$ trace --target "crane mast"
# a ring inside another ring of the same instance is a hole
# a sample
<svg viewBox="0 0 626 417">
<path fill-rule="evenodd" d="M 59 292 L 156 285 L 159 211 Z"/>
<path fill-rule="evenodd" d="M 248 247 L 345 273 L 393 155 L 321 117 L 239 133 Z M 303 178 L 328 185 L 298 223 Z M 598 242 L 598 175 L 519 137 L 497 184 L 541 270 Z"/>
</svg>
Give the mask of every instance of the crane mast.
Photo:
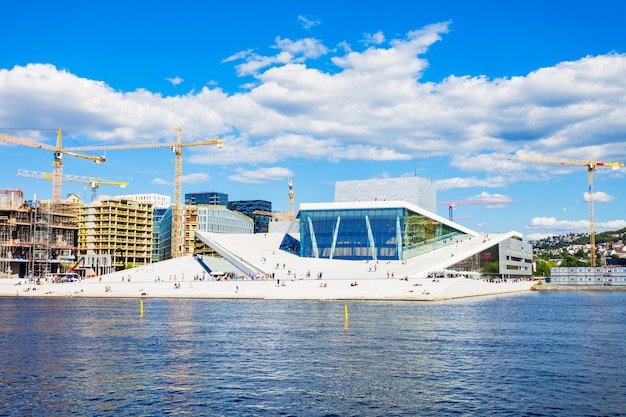
<svg viewBox="0 0 626 417">
<path fill-rule="evenodd" d="M 594 195 L 593 174 L 597 167 L 608 167 L 613 170 L 618 169 L 624 166 L 624 162 L 610 162 L 608 163 L 590 160 L 575 160 L 558 158 L 542 157 L 529 157 L 501 154 L 494 154 L 494 158 L 511 159 L 525 161 L 551 163 L 566 165 L 577 165 L 587 167 L 588 176 L 588 192 L 589 214 L 590 256 L 590 262 L 592 267 L 596 266 L 595 226 L 594 211 Z"/>
<path fill-rule="evenodd" d="M 181 245 L 181 215 L 182 217 L 181 208 L 182 180 L 182 153 L 181 128 L 177 126 L 177 138 L 176 147 L 172 148 L 175 154 L 174 196 L 174 200 L 172 218 L 172 250 L 171 254 L 172 258 L 176 258 L 180 256 L 182 250 Z"/>
</svg>

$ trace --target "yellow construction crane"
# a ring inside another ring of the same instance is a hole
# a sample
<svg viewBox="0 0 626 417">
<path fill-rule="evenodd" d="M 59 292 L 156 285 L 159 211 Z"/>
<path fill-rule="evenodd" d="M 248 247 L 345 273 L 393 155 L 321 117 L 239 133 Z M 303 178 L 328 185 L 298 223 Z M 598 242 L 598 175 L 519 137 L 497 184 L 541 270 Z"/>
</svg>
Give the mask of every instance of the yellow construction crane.
<svg viewBox="0 0 626 417">
<path fill-rule="evenodd" d="M 96 157 L 73 152 L 87 150 L 80 147 L 70 149 L 62 147 L 62 130 L 57 128 L 57 135 L 56 146 L 51 145 L 29 139 L 21 138 L 4 134 L 0 134 L 0 141 L 46 150 L 54 152 L 53 170 L 52 177 L 52 183 L 53 187 L 52 198 L 52 202 L 60 202 L 62 194 L 63 166 L 62 158 L 64 154 L 94 161 L 95 163 L 106 162 L 106 157 Z"/>
<path fill-rule="evenodd" d="M 217 137 L 211 140 L 205 140 L 187 143 L 182 143 L 181 128 L 177 126 L 177 141 L 172 143 L 160 143 L 138 144 L 91 146 L 86 146 L 78 148 L 66 148 L 66 151 L 72 151 L 77 149 L 84 150 L 99 150 L 103 151 L 114 150 L 139 149 L 171 148 L 175 155 L 174 194 L 174 200 L 172 218 L 172 258 L 179 257 L 181 252 L 181 223 L 181 204 L 182 182 L 182 161 L 183 147 L 211 145 L 217 145 L 220 149 L 225 142 Z"/>
<path fill-rule="evenodd" d="M 69 182 L 76 182 L 90 185 L 92 192 L 91 199 L 93 202 L 96 198 L 99 185 L 115 185 L 124 188 L 128 185 L 128 182 L 124 182 L 104 180 L 96 177 L 90 177 L 66 174 L 62 176 L 62 181 Z M 52 173 L 29 170 L 18 169 L 17 175 L 30 178 L 45 179 L 51 180 L 54 177 Z"/>
<path fill-rule="evenodd" d="M 588 173 L 588 193 L 590 232 L 590 259 L 592 268 L 596 266 L 595 228 L 594 219 L 594 200 L 593 177 L 593 172 L 597 170 L 597 167 L 608 167 L 613 170 L 618 169 L 624 166 L 624 162 L 608 162 L 608 163 L 590 160 L 575 160 L 547 157 L 529 157 L 513 155 L 499 154 L 495 154 L 494 157 L 499 158 L 536 162 L 551 163 L 565 165 L 573 165 L 586 166 Z"/>
</svg>

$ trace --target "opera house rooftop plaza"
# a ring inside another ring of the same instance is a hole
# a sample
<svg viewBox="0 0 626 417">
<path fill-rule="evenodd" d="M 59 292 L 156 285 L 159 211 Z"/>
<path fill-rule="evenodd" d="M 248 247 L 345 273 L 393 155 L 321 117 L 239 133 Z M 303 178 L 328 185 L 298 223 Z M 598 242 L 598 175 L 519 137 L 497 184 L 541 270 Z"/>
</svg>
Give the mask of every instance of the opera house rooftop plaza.
<svg viewBox="0 0 626 417">
<path fill-rule="evenodd" d="M 332 300 L 417 300 L 428 301 L 527 291 L 535 284 L 529 279 L 481 279 L 475 274 L 455 272 L 449 268 L 461 259 L 470 257 L 513 236 L 516 232 L 499 235 L 478 236 L 434 250 L 404 261 L 359 261 L 304 258 L 278 249 L 283 238 L 283 233 L 256 234 L 252 235 L 219 234 L 196 232 L 201 240 L 211 242 L 225 258 L 187 256 L 83 280 L 79 282 L 45 283 L 36 286 L 16 279 L 4 280 L 0 284 L 0 296 L 74 297 L 209 298 Z M 235 277 L 229 278 L 221 274 L 231 266 L 226 258 L 233 258 L 240 268 Z"/>
</svg>

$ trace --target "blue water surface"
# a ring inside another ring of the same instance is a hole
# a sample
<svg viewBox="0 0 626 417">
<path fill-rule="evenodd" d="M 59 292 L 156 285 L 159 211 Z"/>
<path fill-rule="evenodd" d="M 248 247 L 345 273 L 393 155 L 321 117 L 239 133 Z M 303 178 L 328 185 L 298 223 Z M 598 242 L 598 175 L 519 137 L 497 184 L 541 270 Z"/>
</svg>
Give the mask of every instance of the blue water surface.
<svg viewBox="0 0 626 417">
<path fill-rule="evenodd" d="M 149 416 L 162 415 L 253 416 L 415 416 L 451 415 L 470 416 L 626 416 L 626 292 L 543 292 L 436 302 L 370 302 L 144 299 L 144 317 L 140 317 L 140 299 L 0 298 L 0 416 L 39 415 Z M 344 305 L 348 307 L 349 321 L 345 324 Z"/>
</svg>

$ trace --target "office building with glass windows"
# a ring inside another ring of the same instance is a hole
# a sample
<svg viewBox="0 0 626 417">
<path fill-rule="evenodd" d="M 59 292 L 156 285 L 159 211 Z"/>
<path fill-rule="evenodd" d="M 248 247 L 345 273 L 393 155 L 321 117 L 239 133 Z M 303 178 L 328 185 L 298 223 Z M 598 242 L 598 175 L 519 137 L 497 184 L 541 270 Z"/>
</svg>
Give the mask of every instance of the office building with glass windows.
<svg viewBox="0 0 626 417">
<path fill-rule="evenodd" d="M 228 209 L 244 214 L 254 220 L 254 233 L 267 233 L 269 230 L 269 224 L 270 218 L 268 215 L 272 210 L 272 204 L 270 201 L 262 200 L 237 200 L 237 201 L 228 201 Z"/>
<path fill-rule="evenodd" d="M 195 192 L 185 194 L 184 199 L 186 205 L 213 205 L 228 206 L 228 194 L 224 193 L 216 192 Z"/>
</svg>

